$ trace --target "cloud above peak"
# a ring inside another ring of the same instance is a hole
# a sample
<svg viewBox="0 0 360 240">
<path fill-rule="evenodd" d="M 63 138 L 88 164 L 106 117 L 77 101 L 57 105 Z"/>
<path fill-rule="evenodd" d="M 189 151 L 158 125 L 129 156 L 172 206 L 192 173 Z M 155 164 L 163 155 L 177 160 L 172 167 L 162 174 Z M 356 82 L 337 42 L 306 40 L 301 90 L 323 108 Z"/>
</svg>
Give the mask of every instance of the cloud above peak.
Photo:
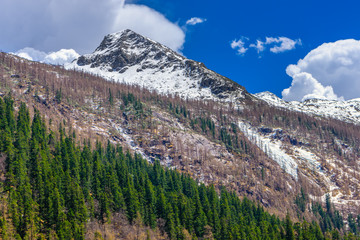
<svg viewBox="0 0 360 240">
<path fill-rule="evenodd" d="M 270 37 L 266 37 L 266 41 L 265 44 L 268 45 L 275 44 L 275 46 L 271 47 L 270 50 L 271 52 L 275 53 L 279 53 L 287 51 L 294 49 L 295 49 L 296 44 L 301 45 L 301 41 L 300 39 L 294 40 L 291 39 L 286 37 L 276 37 L 278 38 Z M 276 45 L 278 44 L 280 44 L 281 45 Z"/>
<path fill-rule="evenodd" d="M 185 39 L 185 34 L 183 30 L 176 24 L 168 20 L 165 16 L 158 12 L 144 5 L 129 4 L 125 4 L 124 6 L 118 9 L 112 26 L 112 32 L 116 32 L 123 29 L 130 29 L 138 33 L 157 41 L 178 52 L 182 50 Z"/>
<path fill-rule="evenodd" d="M 258 39 L 257 39 L 255 43 L 252 43 L 247 46 L 245 44 L 242 40 L 241 44 L 242 42 L 241 48 L 234 48 L 233 44 L 238 41 L 236 39 L 231 42 L 231 48 L 236 49 L 239 54 L 239 50 L 243 50 L 242 51 L 241 55 L 245 55 L 244 54 L 248 48 L 252 48 L 256 50 L 258 54 L 264 52 L 268 47 L 270 52 L 275 53 L 280 53 L 292 50 L 296 48 L 296 45 L 300 45 L 302 44 L 300 39 L 294 40 L 291 39 L 286 37 L 266 37 L 264 42 Z M 248 38 L 244 37 L 241 38 L 249 40 Z"/>
<path fill-rule="evenodd" d="M 254 43 L 249 45 L 249 47 L 251 47 L 257 49 L 258 54 L 259 53 L 265 50 L 264 42 L 263 42 L 259 40 L 257 40 L 255 45 Z"/>
<path fill-rule="evenodd" d="M 293 79 L 292 83 L 290 87 L 282 91 L 283 99 L 287 101 L 297 100 L 299 101 L 303 101 L 314 98 L 320 99 L 337 100 L 342 100 L 342 98 L 339 98 L 334 92 L 333 88 L 330 86 L 324 86 L 319 82 L 309 73 L 304 72 L 300 72 L 293 75 Z"/>
<path fill-rule="evenodd" d="M 186 25 L 194 25 L 202 23 L 208 20 L 204 18 L 195 17 L 194 17 L 190 18 L 190 19 L 186 21 Z"/>
<path fill-rule="evenodd" d="M 182 28 L 176 23 L 170 21 L 162 14 L 146 6 L 137 4 L 129 4 L 122 0 L 105 0 L 101 1 L 95 0 L 51 0 L 53 1 L 43 0 L 32 1 L 24 0 L 3 0 L 1 4 L 2 14 L 0 14 L 0 27 L 2 30 L 0 41 L 1 50 L 14 52 L 25 47 L 29 47 L 48 52 L 64 48 L 68 49 L 72 48 L 81 53 L 90 53 L 96 48 L 106 34 L 120 31 L 126 29 L 131 29 L 139 33 L 155 40 L 171 48 L 176 51 L 180 51 L 185 41 L 185 34 Z"/>
<path fill-rule="evenodd" d="M 330 99 L 347 100 L 360 97 L 360 40 L 347 39 L 323 44 L 308 53 L 304 58 L 299 60 L 296 64 L 292 64 L 287 67 L 286 72 L 293 79 L 290 87 L 283 90 L 282 95 L 284 100 L 290 101 L 293 100 L 302 101 L 308 98 L 323 98 Z M 306 79 L 304 76 L 308 76 Z"/>
<path fill-rule="evenodd" d="M 230 45 L 231 45 L 231 48 L 237 51 L 237 54 L 242 55 L 243 55 L 247 52 L 248 48 L 245 48 L 245 44 L 244 40 L 246 40 L 246 38 L 241 38 L 243 39 L 236 40 L 236 39 L 232 41 Z"/>
</svg>

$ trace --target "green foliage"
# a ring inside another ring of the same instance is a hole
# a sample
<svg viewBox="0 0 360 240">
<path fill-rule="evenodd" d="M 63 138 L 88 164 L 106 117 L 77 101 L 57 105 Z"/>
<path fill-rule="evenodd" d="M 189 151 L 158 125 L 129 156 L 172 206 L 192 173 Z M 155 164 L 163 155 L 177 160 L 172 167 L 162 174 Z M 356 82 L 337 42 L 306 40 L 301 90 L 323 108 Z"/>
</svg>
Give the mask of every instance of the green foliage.
<svg viewBox="0 0 360 240">
<path fill-rule="evenodd" d="M 185 118 L 185 119 L 189 117 L 190 115 L 190 114 L 186 107 L 182 105 L 177 105 L 176 103 L 176 105 L 170 102 L 168 107 L 170 112 L 173 113 L 176 117 L 181 118 Z"/>
<path fill-rule="evenodd" d="M 114 104 L 114 98 L 111 90 L 109 87 L 109 96 L 108 101 L 109 99 L 109 103 L 112 107 Z"/>
<path fill-rule="evenodd" d="M 121 109 L 124 110 L 129 113 L 133 113 L 136 118 L 144 119 L 147 115 L 145 111 L 144 110 L 144 105 L 141 101 L 141 100 L 135 97 L 132 93 L 127 93 L 129 94 L 122 94 L 121 96 L 123 103 L 123 105 L 121 105 Z"/>
<path fill-rule="evenodd" d="M 322 239 L 323 236 L 316 223 L 295 226 L 288 217 L 283 221 L 276 217 L 265 212 L 263 208 L 247 199 L 240 200 L 235 193 L 222 188 L 219 196 L 214 186 L 199 184 L 191 178 L 176 171 L 163 168 L 158 161 L 151 165 L 138 154 L 123 153 L 122 148 L 108 143 L 104 149 L 99 142 L 93 150 L 86 142 L 82 147 L 77 146 L 73 135 L 66 136 L 60 125 L 60 139 L 49 140 L 52 133 L 48 132 L 39 112 L 35 109 L 33 119 L 31 124 L 29 114 L 24 104 L 20 106 L 16 122 L 14 116 L 13 103 L 10 98 L 4 101 L 0 100 L 0 112 L 1 150 L 7 153 L 7 180 L 4 187 L 8 192 L 8 202 L 10 217 L 18 238 L 27 239 L 55 238 L 60 239 L 85 239 L 85 224 L 89 219 L 94 218 L 103 223 L 111 221 L 111 212 L 124 212 L 131 224 L 142 224 L 165 231 L 170 239 L 182 239 L 187 231 L 195 238 L 236 239 L 292 239 L 296 236 L 308 236 L 302 239 Z M 125 105 L 132 103 L 139 112 L 142 107 L 132 95 L 128 94 L 122 97 Z M 205 119 L 206 131 L 214 129 L 214 123 Z M 1 236 L 6 236 L 6 224 L 0 219 L 2 229 Z M 232 133 L 235 134 L 236 129 L 230 127 Z M 179 114 L 185 111 L 179 109 Z"/>
<path fill-rule="evenodd" d="M 295 204 L 296 204 L 298 208 L 301 212 L 305 212 L 306 209 L 306 205 L 308 201 L 308 197 L 306 193 L 304 191 L 302 187 L 301 190 L 300 194 L 296 196 L 295 200 Z"/>
<path fill-rule="evenodd" d="M 312 210 L 315 216 L 318 218 L 320 227 L 323 232 L 330 231 L 335 228 L 339 230 L 343 228 L 344 225 L 342 216 L 340 214 L 331 204 L 329 195 L 326 195 L 326 202 L 325 209 L 322 207 L 320 203 L 316 202 L 312 203 Z"/>
<path fill-rule="evenodd" d="M 62 89 L 61 88 L 57 90 L 56 91 L 55 96 L 55 100 L 57 103 L 61 103 L 62 99 Z"/>
</svg>

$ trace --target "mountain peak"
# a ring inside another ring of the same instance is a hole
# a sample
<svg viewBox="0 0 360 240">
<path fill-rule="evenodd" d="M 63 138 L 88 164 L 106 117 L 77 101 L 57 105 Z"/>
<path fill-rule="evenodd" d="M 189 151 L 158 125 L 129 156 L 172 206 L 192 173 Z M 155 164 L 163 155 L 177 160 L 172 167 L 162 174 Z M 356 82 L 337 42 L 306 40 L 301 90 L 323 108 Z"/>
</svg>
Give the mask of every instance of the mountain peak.
<svg viewBox="0 0 360 240">
<path fill-rule="evenodd" d="M 125 30 L 118 32 L 113 33 L 106 35 L 100 44 L 98 48 L 97 47 L 93 54 L 102 54 L 106 53 L 103 51 L 115 50 L 120 48 L 123 49 L 127 48 L 130 45 L 135 45 L 140 43 L 141 42 L 147 42 L 151 40 L 147 39 L 141 35 L 129 29 L 125 29 Z"/>
<path fill-rule="evenodd" d="M 104 77 L 107 79 L 145 87 L 163 94 L 177 94 L 183 98 L 200 99 L 221 99 L 225 101 L 235 101 L 238 99 L 243 99 L 247 93 L 245 89 L 238 84 L 206 68 L 202 63 L 187 59 L 183 56 L 163 45 L 139 34 L 131 30 L 127 29 L 119 32 L 106 35 L 97 49 L 91 54 L 81 56 L 68 67 L 87 71 Z"/>
<path fill-rule="evenodd" d="M 112 33 L 111 33 L 105 36 L 104 39 L 118 40 L 128 38 L 140 38 L 144 39 L 145 37 L 140 34 L 137 33 L 130 29 L 126 29 L 118 32 Z M 149 40 L 148 38 L 147 40 Z"/>
<path fill-rule="evenodd" d="M 254 94 L 256 96 L 260 96 L 258 97 L 263 96 L 271 97 L 275 99 L 279 98 L 278 96 L 273 93 L 269 91 L 266 91 L 262 92 Z"/>
<path fill-rule="evenodd" d="M 283 101 L 283 100 L 273 93 L 268 91 L 263 91 L 265 92 L 262 92 L 254 94 L 257 98 L 261 99 L 267 102 L 278 103 L 282 103 Z"/>
</svg>

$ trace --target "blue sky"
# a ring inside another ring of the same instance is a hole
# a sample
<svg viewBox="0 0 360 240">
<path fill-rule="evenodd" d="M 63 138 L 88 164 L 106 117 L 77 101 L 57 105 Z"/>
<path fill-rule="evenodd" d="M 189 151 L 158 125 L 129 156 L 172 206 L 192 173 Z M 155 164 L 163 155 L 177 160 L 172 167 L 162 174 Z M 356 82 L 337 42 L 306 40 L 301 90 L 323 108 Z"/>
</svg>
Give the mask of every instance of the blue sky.
<svg viewBox="0 0 360 240">
<path fill-rule="evenodd" d="M 174 22 L 179 21 L 181 26 L 185 20 L 195 16 L 207 19 L 204 23 L 188 27 L 183 52 L 185 56 L 205 63 L 206 66 L 246 87 L 250 92 L 254 93 L 268 90 L 280 96 L 282 90 L 291 84 L 292 78 L 286 74 L 285 69 L 290 64 L 294 64 L 313 49 L 326 42 L 333 42 L 341 39 L 360 38 L 360 16 L 359 11 L 360 3 L 356 1 L 286 1 L 282 0 L 268 1 L 224 1 L 220 2 L 199 0 L 195 1 L 187 0 L 180 1 L 148 0 L 138 1 L 162 12 Z M 237 55 L 234 50 L 230 48 L 230 42 L 234 39 L 238 39 L 243 36 L 248 37 L 252 43 L 258 39 L 263 40 L 267 37 L 278 37 L 283 36 L 293 39 L 301 39 L 302 45 L 293 50 L 276 54 L 266 51 L 259 56 L 255 50 L 250 48 L 244 56 Z"/>
<path fill-rule="evenodd" d="M 287 100 L 302 100 L 315 97 L 339 100 L 360 97 L 360 61 L 360 42 L 348 39 L 360 39 L 359 16 L 360 3 L 356 1 L 325 1 L 321 0 L 285 1 L 281 0 L 267 1 L 224 1 L 220 2 L 200 0 L 134 0 L 130 1 L 118 0 L 106 0 L 102 1 L 92 0 L 40 0 L 30 3 L 26 0 L 3 0 L 1 4 L 4 14 L 0 15 L 0 27 L 4 33 L 0 39 L 0 49 L 9 52 L 16 52 L 26 47 L 32 48 L 23 51 L 34 60 L 41 60 L 51 52 L 55 52 L 55 57 L 61 56 L 65 60 L 78 55 L 71 51 L 56 52 L 61 49 L 72 49 L 81 54 L 92 52 L 105 34 L 129 28 L 163 43 L 174 49 L 182 52 L 186 57 L 202 62 L 209 68 L 243 85 L 252 93 L 270 91 Z M 275 53 L 270 51 L 272 47 L 280 46 L 279 37 L 284 37 L 295 42 L 291 49 Z M 238 53 L 239 48 L 232 48 L 230 43 L 241 40 L 247 50 L 243 55 Z M 263 42 L 265 49 L 259 52 L 249 44 L 255 44 L 257 40 Z M 195 17 L 202 18 L 204 22 L 193 25 L 185 24 L 188 20 Z M 270 44 L 265 44 L 267 37 Z"/>
</svg>

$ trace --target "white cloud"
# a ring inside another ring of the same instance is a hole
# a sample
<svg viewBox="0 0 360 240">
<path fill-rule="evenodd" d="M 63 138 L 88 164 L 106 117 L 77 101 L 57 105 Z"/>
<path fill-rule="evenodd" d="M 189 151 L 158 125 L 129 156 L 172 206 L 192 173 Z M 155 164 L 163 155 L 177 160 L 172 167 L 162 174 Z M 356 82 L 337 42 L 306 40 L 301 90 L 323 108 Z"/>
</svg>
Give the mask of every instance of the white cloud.
<svg viewBox="0 0 360 240">
<path fill-rule="evenodd" d="M 186 25 L 194 25 L 205 22 L 207 19 L 196 17 L 194 17 L 186 21 Z"/>
<path fill-rule="evenodd" d="M 248 48 L 252 48 L 256 49 L 257 53 L 260 54 L 260 53 L 265 51 L 266 47 L 269 46 L 270 48 L 269 50 L 274 53 L 279 53 L 295 49 L 296 45 L 300 45 L 302 44 L 300 39 L 294 40 L 291 39 L 286 37 L 266 37 L 265 41 L 258 40 L 254 43 L 249 44 L 247 49 L 244 41 L 242 40 L 233 40 L 231 44 L 231 46 L 233 49 L 237 48 L 238 52 L 238 53 L 243 55 L 248 49 Z M 244 37 L 241 38 L 244 39 L 249 40 L 248 38 Z"/>
<path fill-rule="evenodd" d="M 308 53 L 304 58 L 299 60 L 297 64 L 288 66 L 286 70 L 287 74 L 293 78 L 292 86 L 282 92 L 284 100 L 296 100 L 300 101 L 305 98 L 316 97 L 331 99 L 337 98 L 338 100 L 344 99 L 346 100 L 360 97 L 360 41 L 352 39 L 348 39 L 329 43 L 325 43 Z M 309 87 L 309 80 L 303 77 L 305 75 L 311 75 L 312 79 L 313 87 Z M 323 88 L 323 90 L 319 91 L 317 90 Z"/>
<path fill-rule="evenodd" d="M 276 45 L 271 48 L 270 49 L 271 52 L 275 53 L 279 53 L 287 51 L 294 49 L 295 49 L 296 44 L 301 45 L 301 41 L 300 39 L 296 40 L 293 40 L 289 38 L 285 37 L 276 37 L 278 38 L 270 37 L 266 37 L 266 41 L 265 44 L 268 45 L 276 44 L 280 43 L 280 45 Z"/>
<path fill-rule="evenodd" d="M 56 52 L 53 52 L 47 53 L 31 48 L 27 47 L 16 52 L 14 54 L 29 60 L 42 62 L 45 63 L 57 65 L 62 65 L 66 63 L 68 63 L 79 57 L 79 55 L 75 50 L 71 49 L 62 49 Z"/>
<path fill-rule="evenodd" d="M 114 23 L 113 23 L 111 32 L 115 32 L 124 29 L 128 28 L 138 33 L 148 37 L 165 45 L 178 52 L 181 50 L 185 41 L 185 34 L 183 30 L 177 25 L 169 21 L 165 16 L 158 12 L 146 6 L 142 5 L 126 4 L 118 10 Z"/>
<path fill-rule="evenodd" d="M 257 49 L 258 54 L 259 53 L 265 50 L 264 44 L 265 43 L 259 40 L 258 41 L 257 39 L 256 44 L 251 44 L 248 46 L 256 49 Z"/>
<path fill-rule="evenodd" d="M 22 49 L 14 53 L 13 54 L 26 59 L 33 61 L 40 61 L 44 60 L 47 54 L 46 53 L 32 48 L 27 47 Z"/>
<path fill-rule="evenodd" d="M 232 49 L 236 50 L 239 55 L 241 55 L 245 54 L 248 49 L 249 48 L 245 48 L 245 42 L 242 40 L 241 39 L 237 40 L 236 39 L 232 41 L 231 44 L 230 43 Z"/>
<path fill-rule="evenodd" d="M 177 51 L 181 50 L 185 40 L 185 33 L 177 24 L 170 21 L 162 14 L 146 6 L 134 4 L 128 4 L 123 0 L 105 0 L 101 1 L 95 0 L 51 0 L 53 1 L 43 0 L 32 1 L 24 0 L 1 0 L 0 28 L 1 30 L 0 46 L 3 51 L 13 52 L 25 47 L 29 47 L 41 50 L 47 52 L 64 48 L 68 49 L 72 48 L 81 53 L 88 53 L 93 51 L 98 45 L 106 34 L 123 30 L 128 28 L 162 43 Z"/>
<path fill-rule="evenodd" d="M 313 98 L 324 99 L 335 100 L 339 99 L 334 92 L 332 87 L 330 86 L 325 87 L 314 78 L 313 78 L 311 74 L 305 72 L 301 72 L 293 75 L 293 80 L 291 86 L 288 88 L 283 90 L 282 93 L 283 99 L 286 101 L 290 101 L 297 100 L 302 101 Z"/>
</svg>

